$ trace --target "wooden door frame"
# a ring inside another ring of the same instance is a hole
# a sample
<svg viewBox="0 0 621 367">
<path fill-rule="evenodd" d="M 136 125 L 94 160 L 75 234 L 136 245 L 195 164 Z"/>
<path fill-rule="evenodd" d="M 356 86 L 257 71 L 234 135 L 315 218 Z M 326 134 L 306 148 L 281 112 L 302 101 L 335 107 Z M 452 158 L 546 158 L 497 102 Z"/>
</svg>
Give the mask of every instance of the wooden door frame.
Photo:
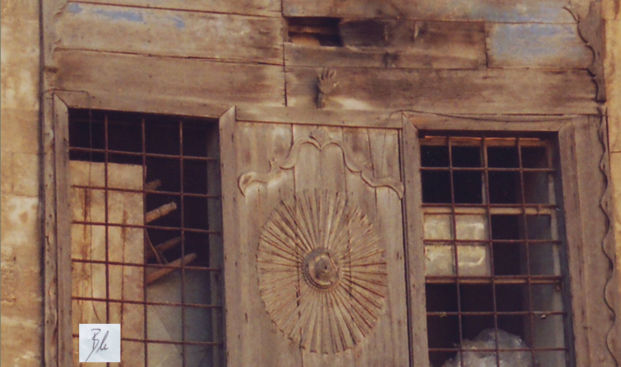
<svg viewBox="0 0 621 367">
<path fill-rule="evenodd" d="M 211 104 L 181 103 L 173 106 L 143 103 L 133 105 L 119 98 L 108 100 L 96 99 L 84 92 L 57 91 L 44 94 L 41 127 L 42 161 L 41 165 L 43 214 L 42 231 L 44 262 L 44 364 L 50 367 L 70 366 L 72 362 L 70 224 L 68 166 L 68 109 L 85 108 L 178 115 L 220 119 L 220 138 L 225 147 L 233 131 L 233 122 L 304 124 L 347 127 L 384 128 L 399 130 L 401 138 L 402 179 L 406 185 L 403 203 L 405 246 L 410 356 L 411 366 L 428 367 L 426 319 L 425 314 L 424 259 L 408 249 L 420 247 L 422 242 L 422 223 L 417 130 L 450 131 L 476 131 L 547 132 L 557 135 L 561 163 L 564 217 L 566 226 L 576 366 L 617 366 L 609 355 L 614 354 L 619 362 L 620 347 L 613 344 L 610 331 L 616 326 L 607 306 L 619 308 L 614 297 L 614 240 L 612 232 L 611 196 L 609 186 L 608 154 L 604 117 L 595 115 L 562 118 L 551 116 L 455 116 L 401 112 L 371 111 L 331 111 L 285 107 L 268 107 L 245 105 L 234 107 Z M 223 185 L 223 218 L 231 214 L 229 200 L 233 197 L 227 185 Z M 221 174 L 223 182 L 236 182 L 234 167 L 223 165 Z M 593 176 L 593 159 L 599 163 L 599 178 Z M 230 310 L 225 308 L 225 322 L 236 315 Z M 230 229 L 224 228 L 225 249 Z M 601 225 L 597 231 L 588 227 L 594 222 Z M 227 302 L 225 282 L 225 307 Z"/>
</svg>

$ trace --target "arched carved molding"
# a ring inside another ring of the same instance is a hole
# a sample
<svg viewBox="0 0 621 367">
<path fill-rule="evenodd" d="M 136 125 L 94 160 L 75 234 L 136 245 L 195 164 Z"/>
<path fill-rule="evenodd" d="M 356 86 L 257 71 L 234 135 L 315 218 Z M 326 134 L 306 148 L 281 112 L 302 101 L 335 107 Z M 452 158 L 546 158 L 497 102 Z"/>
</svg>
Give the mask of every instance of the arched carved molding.
<svg viewBox="0 0 621 367">
<path fill-rule="evenodd" d="M 331 145 L 337 146 L 341 151 L 346 168 L 352 173 L 359 175 L 362 180 L 372 188 L 385 187 L 392 189 L 402 199 L 404 190 L 403 183 L 395 178 L 389 177 L 375 178 L 370 167 L 370 162 L 362 162 L 355 159 L 352 151 L 342 141 L 330 137 L 325 129 L 319 128 L 311 132 L 308 137 L 297 140 L 290 149 L 286 157 L 270 160 L 270 170 L 266 173 L 259 173 L 255 171 L 248 172 L 241 175 L 238 180 L 238 186 L 243 196 L 245 196 L 248 189 L 252 184 L 256 183 L 267 184 L 274 179 L 284 170 L 289 170 L 294 168 L 298 162 L 300 151 L 303 145 L 308 144 L 320 151 Z"/>
<path fill-rule="evenodd" d="M 262 230 L 257 251 L 257 266 L 260 292 L 268 314 L 281 332 L 302 348 L 311 352 L 326 353 L 337 353 L 353 347 L 362 341 L 372 332 L 384 307 L 387 290 L 387 272 L 383 249 L 379 245 L 380 239 L 368 217 L 343 193 L 314 190 L 297 194 L 293 200 L 281 202 L 276 208 Z"/>
<path fill-rule="evenodd" d="M 598 102 L 606 102 L 606 91 L 604 77 L 604 68 L 603 57 L 604 53 L 603 22 L 601 8 L 601 0 L 591 0 L 588 4 L 585 2 L 579 2 L 575 5 L 570 0 L 568 6 L 564 7 L 572 16 L 576 22 L 578 34 L 585 45 L 592 53 L 592 62 L 587 68 L 596 86 L 596 93 L 595 100 Z"/>
</svg>

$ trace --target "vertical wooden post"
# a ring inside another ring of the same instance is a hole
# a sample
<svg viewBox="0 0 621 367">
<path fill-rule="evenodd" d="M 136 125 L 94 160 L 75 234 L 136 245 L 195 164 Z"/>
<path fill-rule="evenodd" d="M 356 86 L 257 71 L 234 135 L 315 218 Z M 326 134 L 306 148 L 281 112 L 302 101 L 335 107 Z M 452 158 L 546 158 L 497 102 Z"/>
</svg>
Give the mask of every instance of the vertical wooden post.
<svg viewBox="0 0 621 367">
<path fill-rule="evenodd" d="M 401 162 L 403 179 L 405 188 L 404 197 L 404 215 L 406 272 L 407 293 L 408 297 L 410 358 L 413 367 L 425 367 L 429 366 L 426 317 L 425 274 L 425 265 L 423 235 L 422 193 L 420 178 L 420 150 L 418 138 L 418 132 L 411 122 L 404 118 L 401 136 Z"/>
</svg>

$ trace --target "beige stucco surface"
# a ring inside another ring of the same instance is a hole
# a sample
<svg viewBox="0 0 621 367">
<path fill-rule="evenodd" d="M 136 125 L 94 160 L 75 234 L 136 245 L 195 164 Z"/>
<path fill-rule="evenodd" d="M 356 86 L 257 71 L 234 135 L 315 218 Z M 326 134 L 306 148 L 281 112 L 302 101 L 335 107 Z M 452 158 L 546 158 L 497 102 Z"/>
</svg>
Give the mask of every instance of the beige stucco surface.
<svg viewBox="0 0 621 367">
<path fill-rule="evenodd" d="M 42 278 L 39 190 L 39 122 L 39 13 L 37 1 L 3 0 L 1 4 L 1 103 L 1 195 L 1 336 L 1 365 L 18 367 L 41 366 L 42 346 Z"/>
</svg>

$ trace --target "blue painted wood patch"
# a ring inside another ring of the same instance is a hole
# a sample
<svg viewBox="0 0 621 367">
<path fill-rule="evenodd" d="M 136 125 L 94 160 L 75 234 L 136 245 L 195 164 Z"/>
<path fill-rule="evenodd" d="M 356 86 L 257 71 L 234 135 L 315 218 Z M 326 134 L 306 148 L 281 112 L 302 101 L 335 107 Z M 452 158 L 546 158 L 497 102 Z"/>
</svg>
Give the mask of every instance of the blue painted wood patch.
<svg viewBox="0 0 621 367">
<path fill-rule="evenodd" d="M 487 45 L 488 58 L 490 67 L 540 67 L 561 69 L 580 68 L 586 68 L 591 63 L 592 57 L 591 51 L 587 48 L 578 35 L 576 25 L 572 24 L 494 24 L 489 26 Z"/>
<path fill-rule="evenodd" d="M 412 18 L 419 20 L 457 20 L 505 22 L 572 23 L 574 18 L 563 8 L 568 5 L 568 0 L 389 0 L 325 0 L 319 1 L 297 0 L 283 0 L 283 11 L 286 16 L 333 16 L 373 18 L 391 17 Z"/>
</svg>

